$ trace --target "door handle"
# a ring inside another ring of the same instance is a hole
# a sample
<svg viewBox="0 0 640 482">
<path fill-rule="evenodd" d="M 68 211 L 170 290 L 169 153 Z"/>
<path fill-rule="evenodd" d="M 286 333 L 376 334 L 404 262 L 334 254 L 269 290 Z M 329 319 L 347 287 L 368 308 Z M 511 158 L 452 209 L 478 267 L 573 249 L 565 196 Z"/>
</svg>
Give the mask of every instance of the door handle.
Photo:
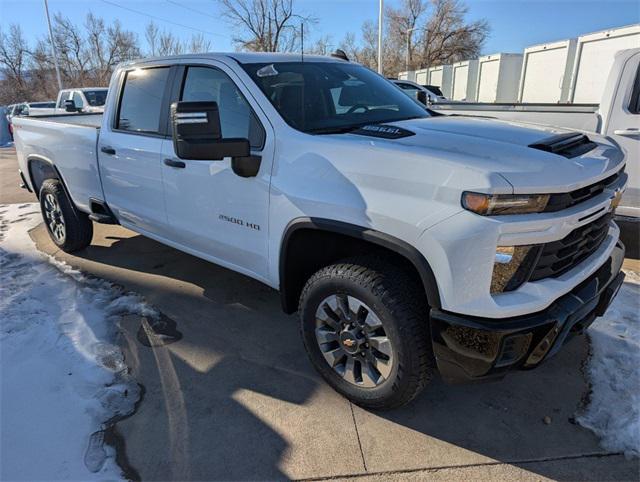
<svg viewBox="0 0 640 482">
<path fill-rule="evenodd" d="M 102 146 L 101 148 L 101 152 L 102 152 L 109 155 L 115 155 L 116 153 L 115 149 L 109 146 Z"/>
<path fill-rule="evenodd" d="M 185 168 L 186 166 L 185 162 L 172 159 L 168 158 L 167 158 L 163 161 L 165 165 L 176 168 Z"/>
<path fill-rule="evenodd" d="M 614 134 L 617 135 L 631 137 L 640 137 L 640 129 L 636 128 L 630 128 L 628 129 L 620 129 L 614 130 Z"/>
</svg>

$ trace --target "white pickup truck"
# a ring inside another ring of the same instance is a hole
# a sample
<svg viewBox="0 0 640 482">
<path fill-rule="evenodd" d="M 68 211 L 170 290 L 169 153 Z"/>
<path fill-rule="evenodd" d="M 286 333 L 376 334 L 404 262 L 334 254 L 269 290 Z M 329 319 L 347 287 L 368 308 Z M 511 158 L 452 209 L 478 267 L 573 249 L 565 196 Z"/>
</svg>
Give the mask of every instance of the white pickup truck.
<svg viewBox="0 0 640 482">
<path fill-rule="evenodd" d="M 192 55 L 152 59 L 121 65 L 113 75 L 104 115 L 75 115 L 15 120 L 16 145 L 23 183 L 39 197 L 45 222 L 53 241 L 67 253 L 85 248 L 92 240 L 92 222 L 115 223 L 183 251 L 250 276 L 280 291 L 284 312 L 299 312 L 303 341 L 313 365 L 331 386 L 354 402 L 369 408 L 389 408 L 409 402 L 437 371 L 449 382 L 498 378 L 513 370 L 536 367 L 603 314 L 622 282 L 623 249 L 612 214 L 627 183 L 623 152 L 607 137 L 485 119 L 437 115 L 417 104 L 386 79 L 355 63 L 329 57 L 236 53 Z"/>
<path fill-rule="evenodd" d="M 556 126 L 587 132 L 596 132 L 608 137 L 625 150 L 627 155 L 626 170 L 629 176 L 629 185 L 617 211 L 618 215 L 633 218 L 640 222 L 640 48 L 619 51 L 608 76 L 601 104 L 535 104 L 449 103 L 443 101 L 431 107 L 444 114 L 483 116 L 505 120 Z"/>
</svg>

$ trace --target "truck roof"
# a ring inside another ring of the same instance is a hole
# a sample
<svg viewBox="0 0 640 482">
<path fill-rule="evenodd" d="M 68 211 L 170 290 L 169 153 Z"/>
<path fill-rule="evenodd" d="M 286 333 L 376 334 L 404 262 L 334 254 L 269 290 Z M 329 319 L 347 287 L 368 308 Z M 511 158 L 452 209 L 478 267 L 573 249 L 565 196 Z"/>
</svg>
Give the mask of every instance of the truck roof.
<svg viewBox="0 0 640 482">
<path fill-rule="evenodd" d="M 263 63 L 294 62 L 302 61 L 302 57 L 300 53 L 281 53 L 259 52 L 209 52 L 211 53 L 187 54 L 168 56 L 142 58 L 126 63 L 129 65 L 154 61 L 165 60 L 205 59 L 218 60 L 231 58 L 242 64 Z M 346 62 L 338 57 L 316 55 L 310 55 L 304 54 L 304 61 L 321 62 Z"/>
</svg>

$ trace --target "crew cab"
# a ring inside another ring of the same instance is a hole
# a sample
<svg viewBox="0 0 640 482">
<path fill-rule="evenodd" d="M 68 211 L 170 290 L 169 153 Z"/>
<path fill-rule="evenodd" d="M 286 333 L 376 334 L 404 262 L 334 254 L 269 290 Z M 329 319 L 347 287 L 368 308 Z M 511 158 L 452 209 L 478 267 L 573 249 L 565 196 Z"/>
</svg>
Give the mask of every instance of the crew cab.
<svg viewBox="0 0 640 482">
<path fill-rule="evenodd" d="M 108 90 L 107 88 L 94 87 L 86 88 L 64 89 L 59 91 L 55 107 L 58 113 L 67 112 L 82 112 L 86 113 L 103 112 Z"/>
<path fill-rule="evenodd" d="M 627 182 L 623 153 L 608 137 L 487 119 L 439 115 L 419 105 L 386 79 L 358 64 L 331 57 L 246 53 L 189 55 L 142 60 L 119 66 L 112 76 L 104 114 L 15 119 L 16 148 L 24 186 L 38 195 L 45 223 L 53 241 L 67 253 L 83 249 L 92 241 L 93 222 L 115 223 L 170 246 L 254 278 L 278 290 L 285 313 L 299 312 L 302 339 L 312 364 L 332 387 L 362 407 L 389 408 L 410 402 L 438 370 L 444 379 L 455 382 L 500 378 L 510 371 L 537 367 L 605 311 L 624 279 L 621 269 L 624 253 L 612 215 Z"/>
</svg>

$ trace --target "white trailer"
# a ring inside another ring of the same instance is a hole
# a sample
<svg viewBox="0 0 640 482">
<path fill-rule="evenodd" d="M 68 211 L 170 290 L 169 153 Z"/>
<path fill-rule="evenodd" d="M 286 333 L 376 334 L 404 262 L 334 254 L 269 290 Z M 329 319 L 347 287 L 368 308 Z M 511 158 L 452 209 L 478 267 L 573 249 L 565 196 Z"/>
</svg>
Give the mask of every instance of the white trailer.
<svg viewBox="0 0 640 482">
<path fill-rule="evenodd" d="M 427 85 L 428 83 L 428 69 L 420 69 L 415 71 L 414 75 L 415 75 L 414 81 L 418 84 L 423 85 Z"/>
<path fill-rule="evenodd" d="M 405 71 L 403 72 L 399 72 L 398 76 L 398 80 L 403 80 L 414 81 L 415 79 L 416 72 L 414 71 Z"/>
<path fill-rule="evenodd" d="M 570 39 L 551 43 L 532 46 L 525 49 L 524 53 L 518 97 L 518 102 L 527 103 L 564 103 L 568 101 L 571 84 L 571 77 L 576 51 L 577 39 Z"/>
<path fill-rule="evenodd" d="M 476 91 L 476 86 L 478 71 L 478 60 L 473 59 L 459 62 L 452 64 L 452 76 L 451 99 L 455 100 L 472 102 L 475 101 Z"/>
<path fill-rule="evenodd" d="M 518 88 L 523 56 L 522 54 L 510 53 L 499 53 L 480 57 L 478 60 L 478 72 L 476 92 L 476 98 L 478 102 L 515 102 L 518 96 Z"/>
<path fill-rule="evenodd" d="M 592 33 L 578 37 L 575 59 L 573 69 L 571 90 L 569 101 L 575 103 L 598 103 L 603 94 L 606 81 L 614 61 L 615 53 L 622 50 L 640 47 L 640 23 L 629 26 Z"/>
<path fill-rule="evenodd" d="M 428 68 L 427 71 L 427 80 L 426 85 L 438 86 L 446 98 L 451 98 L 452 65 L 441 65 Z"/>
</svg>

